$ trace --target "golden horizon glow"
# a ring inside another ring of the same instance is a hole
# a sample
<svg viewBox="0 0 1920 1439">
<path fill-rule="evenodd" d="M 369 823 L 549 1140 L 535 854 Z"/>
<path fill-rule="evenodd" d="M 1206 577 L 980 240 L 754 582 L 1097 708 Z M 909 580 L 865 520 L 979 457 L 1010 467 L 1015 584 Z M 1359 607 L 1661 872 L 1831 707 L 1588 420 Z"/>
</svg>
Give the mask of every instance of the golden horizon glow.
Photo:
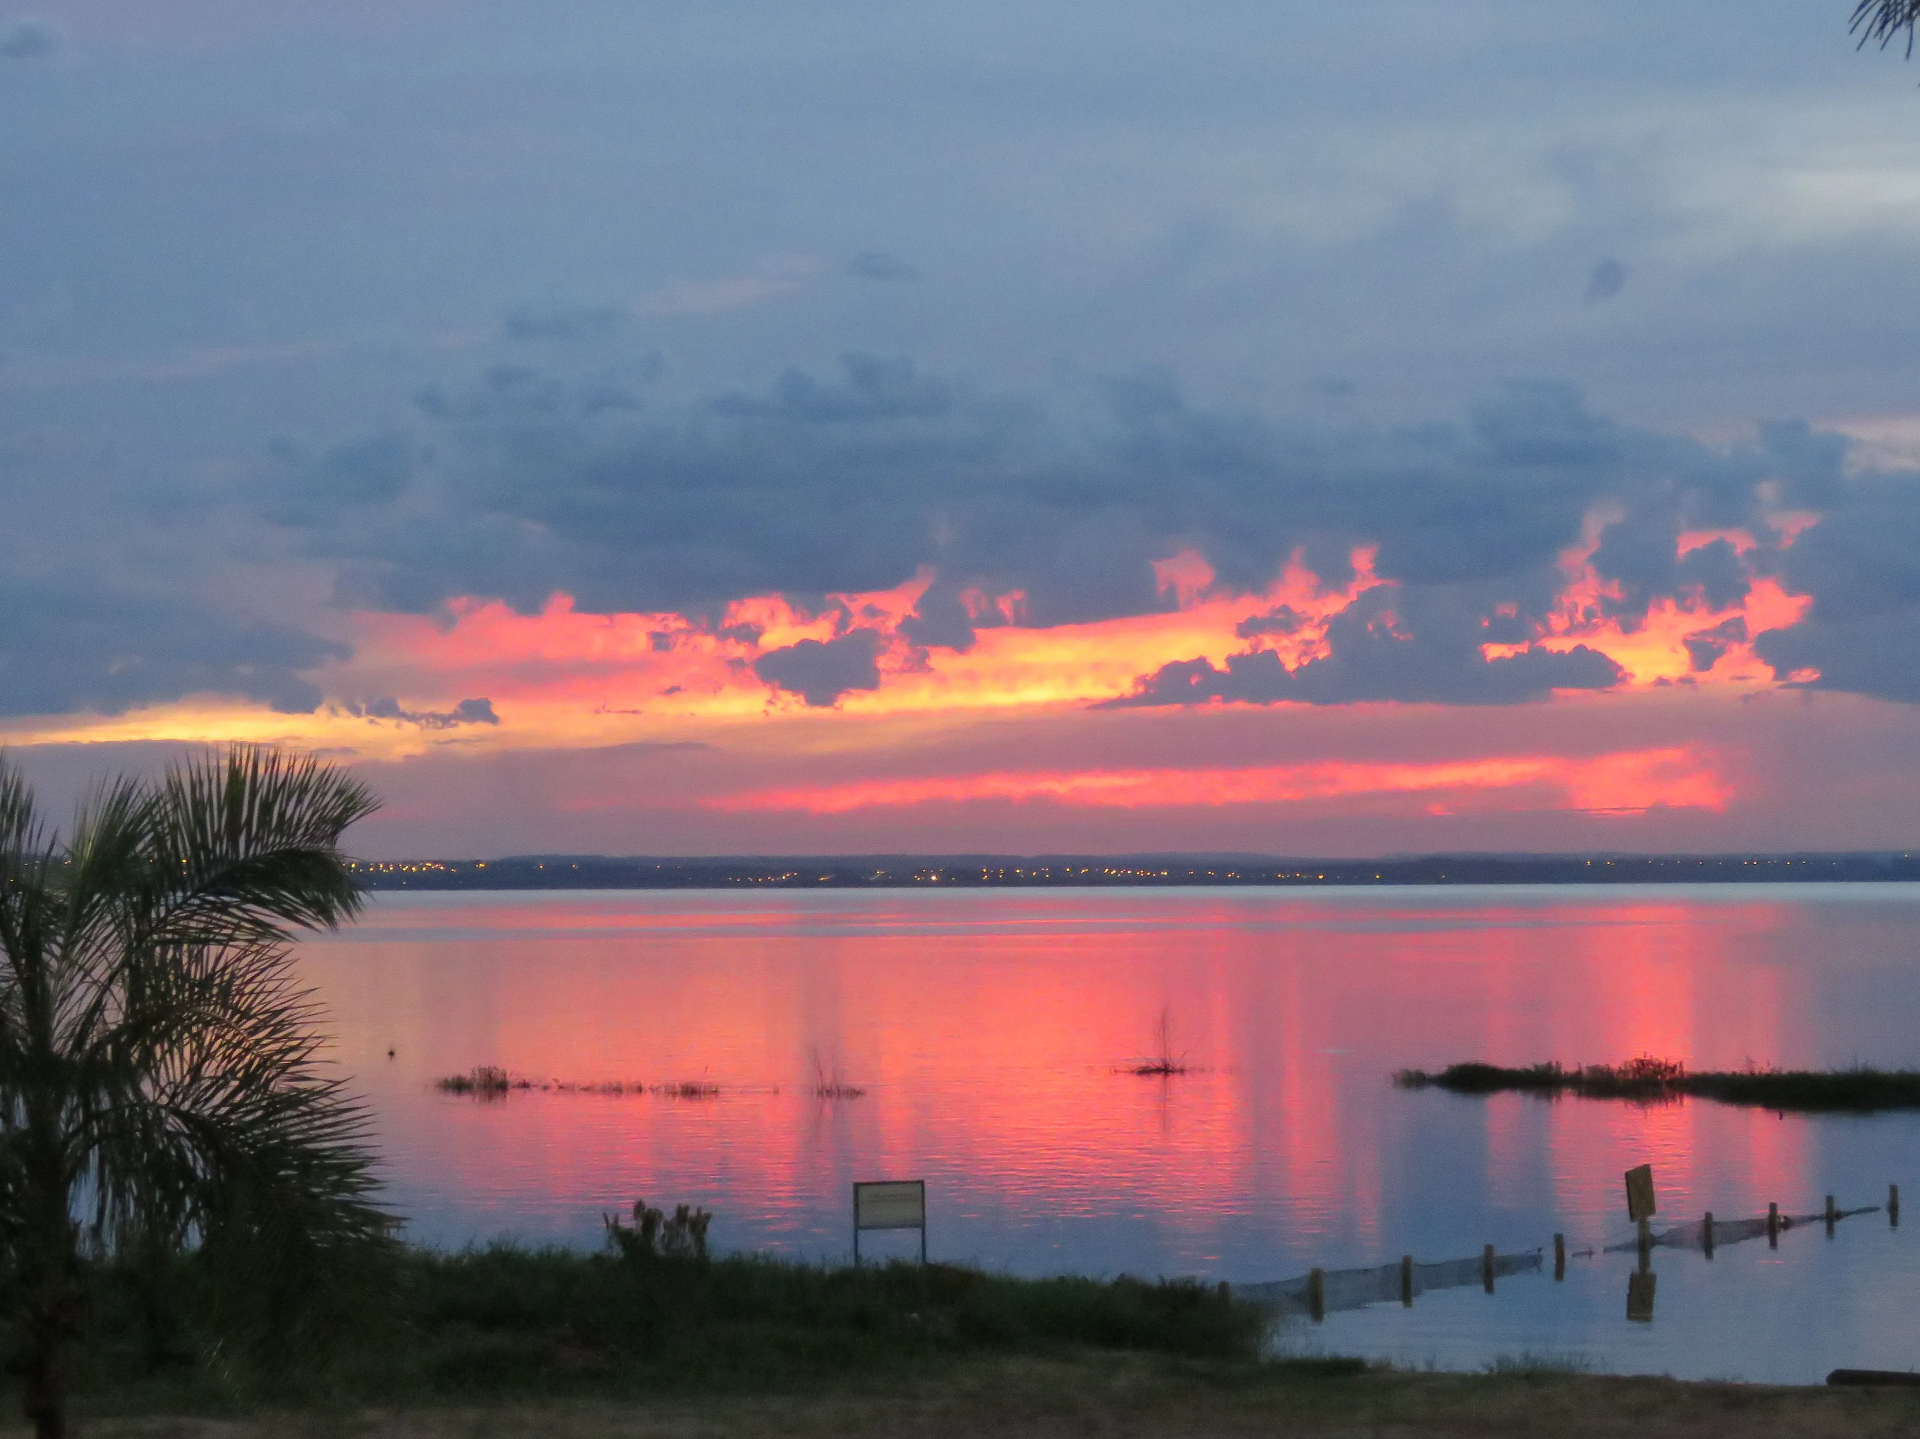
<svg viewBox="0 0 1920 1439">
<path fill-rule="evenodd" d="M 1636 814 L 1658 805 L 1722 811 L 1735 792 L 1710 751 L 1689 745 L 1573 759 L 1547 755 L 1505 756 L 1425 765 L 1336 761 L 1286 766 L 1254 766 L 1226 769 L 1149 769 L 987 773 L 857 781 L 766 790 L 709 798 L 705 807 L 727 811 L 798 810 L 819 814 L 939 802 L 1042 800 L 1090 806 L 1127 808 L 1292 803 L 1306 800 L 1418 792 L 1467 795 L 1475 792 L 1532 790 L 1541 807 L 1573 809 L 1596 814 Z"/>
</svg>

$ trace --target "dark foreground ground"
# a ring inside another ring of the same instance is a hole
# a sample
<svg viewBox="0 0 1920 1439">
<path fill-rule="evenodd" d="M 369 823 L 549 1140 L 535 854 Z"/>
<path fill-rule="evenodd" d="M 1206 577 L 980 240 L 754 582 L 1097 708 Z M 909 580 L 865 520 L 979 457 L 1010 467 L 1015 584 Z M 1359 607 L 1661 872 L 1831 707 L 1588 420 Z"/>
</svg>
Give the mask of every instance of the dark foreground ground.
<svg viewBox="0 0 1920 1439">
<path fill-rule="evenodd" d="M 212 1269 L 203 1258 L 97 1274 L 72 1368 L 75 1435 L 151 1439 L 351 1439 L 489 1439 L 493 1437 L 730 1439 L 734 1436 L 1188 1436 L 1541 1436 L 1546 1439 L 1920 1434 L 1920 1389 L 1860 1391 L 1607 1378 L 1512 1362 L 1477 1375 L 1398 1372 L 1347 1359 L 1264 1358 L 1265 1315 L 1218 1285 L 1126 1279 L 1027 1279 L 935 1264 L 830 1268 L 748 1256 L 699 1258 L 697 1235 L 675 1222 L 611 1228 L 603 1254 L 496 1247 L 453 1254 L 390 1247 L 369 1255 L 358 1272 L 340 1257 L 280 1278 Z M 16 1381 L 0 1370 L 0 1439 L 23 1434 Z M 308 1305 L 286 1303 L 289 1285 L 310 1291 Z"/>
<path fill-rule="evenodd" d="M 563 1439 L 732 1439 L 736 1436 L 911 1436 L 916 1439 L 972 1439 L 976 1436 L 1143 1436 L 1370 1436 L 1539 1436 L 1543 1439 L 1666 1439 L 1670 1436 L 1873 1436 L 1920 1433 L 1920 1399 L 1911 1391 L 1857 1391 L 1708 1384 L 1541 1373 L 1454 1375 L 1371 1371 L 1346 1374 L 1175 1361 L 1128 1352 L 1039 1359 L 1004 1357 L 963 1363 L 941 1374 L 874 1384 L 850 1378 L 830 1388 L 758 1395 L 442 1403 L 418 1407 L 270 1410 L 234 1417 L 100 1417 L 84 1420 L 80 1433 L 100 1439 L 348 1439 L 503 1439 L 512 1435 Z M 0 1431 L 8 1439 L 28 1432 L 15 1421 Z"/>
</svg>

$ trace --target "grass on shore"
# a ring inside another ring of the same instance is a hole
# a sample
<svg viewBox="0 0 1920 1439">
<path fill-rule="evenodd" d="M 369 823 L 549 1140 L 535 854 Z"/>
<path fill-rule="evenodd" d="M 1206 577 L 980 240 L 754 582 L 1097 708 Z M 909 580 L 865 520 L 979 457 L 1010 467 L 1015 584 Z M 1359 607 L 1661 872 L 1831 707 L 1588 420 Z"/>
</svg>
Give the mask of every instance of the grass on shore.
<svg viewBox="0 0 1920 1439">
<path fill-rule="evenodd" d="M 1119 1438 L 1386 1433 L 1453 1439 L 1496 1433 L 1556 1439 L 1666 1439 L 1688 1434 L 1800 1436 L 1913 1433 L 1920 1427 L 1920 1395 L 1606 1379 L 1524 1357 L 1478 1375 L 1405 1373 L 1342 1358 L 1266 1359 L 1263 1314 L 1214 1285 L 1129 1279 L 1024 1279 L 947 1265 L 817 1266 L 747 1255 L 706 1261 L 634 1241 L 599 1254 L 499 1245 L 450 1253 L 396 1247 L 349 1308 L 297 1346 L 271 1355 L 216 1341 L 197 1304 L 202 1285 L 190 1259 L 170 1271 L 99 1273 L 75 1370 L 75 1416 L 92 1439 L 253 1439 L 253 1435 L 461 1439 L 538 1433 L 560 1439 L 919 1434 L 925 1439 L 1097 1433 Z M 0 1439 L 19 1435 L 17 1379 L 0 1380 Z"/>
<path fill-rule="evenodd" d="M 454 1253 L 398 1248 L 376 1285 L 327 1330 L 276 1356 L 246 1353 L 216 1341 L 196 1306 L 198 1283 L 190 1260 L 170 1274 L 101 1273 L 74 1371 L 76 1408 L 82 1413 L 242 1412 L 264 1403 L 346 1406 L 740 1395 L 904 1382 L 985 1357 L 1125 1350 L 1201 1363 L 1256 1365 L 1265 1320 L 1257 1309 L 1201 1283 L 1070 1278 L 1026 1279 L 946 1265 L 819 1266 L 748 1256 L 714 1259 L 645 1253 L 636 1242 L 602 1254 L 500 1245 Z M 0 1380 L 0 1415 L 17 1413 L 18 1393 Z"/>
<path fill-rule="evenodd" d="M 1832 1071 L 1755 1070 L 1726 1072 L 1688 1072 L 1682 1063 L 1643 1056 L 1618 1066 L 1600 1065 L 1564 1068 L 1558 1062 L 1511 1068 L 1477 1062 L 1457 1063 L 1434 1074 L 1411 1068 L 1394 1075 L 1396 1086 L 1411 1089 L 1434 1087 L 1467 1096 L 1517 1091 L 1552 1098 L 1568 1093 L 1581 1098 L 1616 1099 L 1647 1104 L 1697 1097 L 1728 1104 L 1807 1112 L 1870 1112 L 1889 1109 L 1920 1108 L 1920 1071 L 1860 1068 Z"/>
</svg>

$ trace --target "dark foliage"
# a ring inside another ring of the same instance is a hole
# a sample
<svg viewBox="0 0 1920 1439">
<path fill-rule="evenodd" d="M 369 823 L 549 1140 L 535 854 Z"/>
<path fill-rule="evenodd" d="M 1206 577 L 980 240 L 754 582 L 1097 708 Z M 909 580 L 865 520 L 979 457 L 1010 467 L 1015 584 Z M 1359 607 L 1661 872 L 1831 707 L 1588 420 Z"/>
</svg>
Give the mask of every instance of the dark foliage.
<svg viewBox="0 0 1920 1439">
<path fill-rule="evenodd" d="M 1904 31 L 1906 35 L 1906 52 L 1911 57 L 1916 24 L 1920 19 L 1920 0 L 1859 0 L 1850 23 L 1850 32 L 1859 35 L 1861 46 L 1873 41 L 1884 49 Z"/>
<path fill-rule="evenodd" d="M 1456 1063 L 1434 1075 L 1422 1070 L 1402 1070 L 1394 1076 L 1397 1086 L 1412 1089 L 1433 1087 L 1468 1096 L 1517 1091 L 1550 1098 L 1565 1094 L 1591 1099 L 1620 1099 L 1644 1104 L 1672 1102 L 1694 1096 L 1728 1104 L 1807 1112 L 1870 1112 L 1889 1109 L 1920 1108 L 1920 1071 L 1861 1068 L 1825 1072 L 1766 1070 L 1688 1073 L 1681 1063 L 1644 1056 L 1618 1066 L 1599 1065 L 1568 1069 L 1555 1062 L 1511 1068 L 1476 1062 Z"/>
<path fill-rule="evenodd" d="M 98 789 L 65 839 L 45 830 L 22 778 L 0 757 L 0 1320 L 9 1357 L 23 1378 L 23 1408 L 41 1439 L 64 1435 L 67 1384 L 100 1272 L 111 1271 L 154 1325 L 172 1305 L 222 1337 L 225 1356 L 269 1366 L 307 1352 L 328 1329 L 327 1300 L 349 1276 L 378 1267 L 390 1220 L 377 1207 L 364 1110 L 319 1064 L 318 1014 L 292 973 L 291 930 L 335 925 L 356 913 L 360 896 L 336 848 L 341 830 L 374 807 L 364 789 L 330 766 L 244 747 L 172 770 L 157 786 L 121 780 Z M 191 1282 L 182 1281 L 177 1261 L 192 1254 Z"/>
</svg>

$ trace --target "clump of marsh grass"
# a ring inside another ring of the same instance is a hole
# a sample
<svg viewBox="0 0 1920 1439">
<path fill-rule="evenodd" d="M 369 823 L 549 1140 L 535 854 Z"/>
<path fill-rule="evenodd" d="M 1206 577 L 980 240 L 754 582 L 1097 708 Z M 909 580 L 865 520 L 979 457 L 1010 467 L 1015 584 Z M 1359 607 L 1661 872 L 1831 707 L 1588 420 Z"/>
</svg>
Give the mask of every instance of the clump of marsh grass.
<svg viewBox="0 0 1920 1439">
<path fill-rule="evenodd" d="M 532 1087 L 529 1080 L 513 1081 L 504 1068 L 490 1065 L 475 1066 L 465 1074 L 444 1077 L 438 1080 L 435 1087 L 444 1092 L 472 1096 L 483 1101 L 503 1099 L 512 1088 L 528 1089 Z"/>
<path fill-rule="evenodd" d="M 652 1087 L 652 1092 L 672 1098 L 685 1099 L 705 1099 L 718 1097 L 721 1091 L 719 1085 L 702 1080 L 671 1083 Z"/>
<path fill-rule="evenodd" d="M 1164 1008 L 1160 1014 L 1158 1052 L 1155 1057 L 1131 1067 L 1130 1072 L 1138 1076 L 1149 1077 L 1170 1077 L 1187 1074 L 1190 1070 L 1183 1054 L 1176 1057 L 1172 1050 L 1170 1039 L 1170 1014 Z"/>
<path fill-rule="evenodd" d="M 1517 1091 L 1550 1098 L 1565 1094 L 1594 1099 L 1617 1099 L 1642 1104 L 1673 1103 L 1692 1096 L 1728 1104 L 1811 1112 L 1869 1112 L 1883 1109 L 1920 1108 L 1920 1070 L 1886 1071 L 1864 1067 L 1835 1071 L 1791 1071 L 1753 1068 L 1744 1071 L 1689 1072 L 1683 1063 L 1644 1055 L 1620 1065 L 1563 1066 L 1554 1062 L 1511 1068 L 1476 1062 L 1453 1064 L 1435 1074 L 1412 1068 L 1394 1074 L 1395 1085 L 1407 1089 L 1438 1088 L 1467 1096 Z"/>
<path fill-rule="evenodd" d="M 514 1090 L 547 1093 L 595 1095 L 613 1097 L 650 1094 L 677 1099 L 706 1099 L 720 1096 L 721 1086 L 706 1080 L 651 1084 L 637 1080 L 581 1082 L 513 1077 L 503 1068 L 496 1066 L 478 1066 L 466 1073 L 435 1080 L 435 1087 L 443 1092 L 471 1096 L 484 1101 L 500 1100 Z"/>
<path fill-rule="evenodd" d="M 823 1065 L 818 1050 L 810 1051 L 814 1077 L 813 1093 L 817 1099 L 836 1100 L 857 1098 L 865 1095 L 865 1090 L 846 1081 L 837 1063 L 829 1070 Z"/>
</svg>

